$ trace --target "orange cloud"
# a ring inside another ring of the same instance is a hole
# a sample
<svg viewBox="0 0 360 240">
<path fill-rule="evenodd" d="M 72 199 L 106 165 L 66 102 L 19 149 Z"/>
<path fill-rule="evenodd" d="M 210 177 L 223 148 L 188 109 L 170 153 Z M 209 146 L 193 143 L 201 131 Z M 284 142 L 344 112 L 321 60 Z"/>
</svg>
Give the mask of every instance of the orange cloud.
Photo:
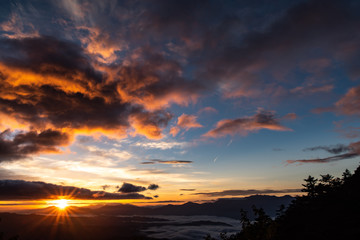
<svg viewBox="0 0 360 240">
<path fill-rule="evenodd" d="M 169 132 L 174 138 L 179 132 L 180 130 L 180 128 L 179 128 L 175 126 L 176 127 L 172 127 Z"/>
<path fill-rule="evenodd" d="M 156 114 L 145 112 L 140 112 L 135 114 L 134 114 L 130 117 L 130 121 L 131 125 L 135 130 L 134 134 L 140 134 L 145 136 L 150 139 L 160 139 L 163 137 L 162 134 L 162 127 L 166 126 L 168 122 L 171 118 L 173 116 L 169 113 L 165 112 L 158 113 Z"/>
<path fill-rule="evenodd" d="M 222 120 L 217 123 L 215 128 L 204 134 L 203 136 L 208 137 L 216 138 L 223 137 L 227 135 L 231 135 L 231 136 L 239 134 L 240 135 L 246 135 L 250 132 L 259 131 L 257 130 L 265 129 L 277 131 L 290 131 L 292 130 L 281 125 L 275 117 L 274 112 L 269 111 L 259 110 L 259 112 L 253 116 L 249 117 L 240 118 L 234 119 L 226 119 Z"/>
<path fill-rule="evenodd" d="M 178 126 L 187 130 L 191 128 L 196 128 L 203 127 L 202 125 L 197 122 L 197 116 L 192 115 L 182 114 L 182 115 L 178 117 L 178 121 L 177 124 Z"/>
<path fill-rule="evenodd" d="M 172 116 L 164 111 L 172 104 L 187 105 L 198 98 L 201 87 L 196 83 L 186 81 L 182 78 L 181 68 L 177 62 L 168 60 L 162 55 L 145 48 L 134 51 L 131 57 L 122 63 L 110 66 L 99 63 L 90 57 L 86 50 L 74 43 L 60 40 L 50 37 L 37 37 L 17 39 L 0 39 L 0 48 L 2 54 L 0 58 L 0 113 L 10 119 L 15 121 L 12 126 L 24 124 L 35 129 L 49 128 L 70 131 L 75 134 L 101 132 L 105 134 L 117 134 L 123 136 L 132 128 L 131 134 L 140 134 L 152 139 L 162 139 L 162 131 Z M 0 127 L 4 130 L 9 124 L 1 123 Z M 193 127 L 197 126 L 195 120 Z"/>
<path fill-rule="evenodd" d="M 197 121 L 197 116 L 193 115 L 182 114 L 182 115 L 178 117 L 177 126 L 175 126 L 171 128 L 169 133 L 174 137 L 179 133 L 181 129 L 185 129 L 186 131 L 192 128 L 197 128 L 204 127 L 199 123 Z"/>
</svg>

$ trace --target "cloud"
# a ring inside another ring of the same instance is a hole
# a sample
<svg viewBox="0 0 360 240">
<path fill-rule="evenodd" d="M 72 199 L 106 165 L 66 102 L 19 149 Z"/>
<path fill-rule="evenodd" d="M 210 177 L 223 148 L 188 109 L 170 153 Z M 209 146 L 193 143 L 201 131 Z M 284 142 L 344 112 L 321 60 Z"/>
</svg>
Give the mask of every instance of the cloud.
<svg viewBox="0 0 360 240">
<path fill-rule="evenodd" d="M 304 149 L 304 151 L 310 151 L 323 150 L 328 152 L 332 154 L 337 154 L 345 152 L 347 152 L 351 151 L 351 148 L 348 146 L 341 144 L 336 144 L 338 145 L 328 146 L 318 146 Z"/>
<path fill-rule="evenodd" d="M 101 187 L 104 191 L 112 186 L 108 185 L 102 185 Z"/>
<path fill-rule="evenodd" d="M 260 7 L 248 3 L 224 4 L 208 1 L 182 1 L 170 4 L 166 1 L 146 2 L 128 2 L 121 4 L 115 1 L 92 2 L 88 1 L 62 1 L 45 7 L 35 2 L 32 8 L 41 10 L 51 21 L 39 21 L 26 11 L 8 13 L 1 25 L 5 33 L 1 33 L 0 46 L 1 79 L 0 94 L 0 111 L 8 116 L 36 127 L 46 125 L 53 128 L 68 128 L 85 131 L 101 131 L 109 134 L 116 132 L 123 137 L 130 132 L 134 135 L 139 134 L 152 139 L 163 138 L 162 132 L 172 115 L 165 110 L 173 104 L 186 106 L 197 101 L 205 91 L 212 93 L 217 88 L 226 97 L 261 96 L 264 88 L 273 89 L 277 87 L 278 83 L 272 85 L 261 79 L 273 79 L 277 68 L 286 72 L 290 68 L 297 68 L 299 62 L 304 71 L 312 73 L 331 65 L 330 57 L 308 56 L 314 47 L 332 52 L 332 57 L 344 62 L 349 71 L 355 74 L 357 68 L 354 64 L 359 48 L 356 40 L 359 18 L 352 3 L 327 0 L 325 9 L 322 2 L 286 3 L 275 6 L 266 3 Z M 295 91 L 324 91 L 331 88 L 330 84 L 301 84 Z M 199 123 L 190 119 L 184 128 L 201 127 Z M 178 130 L 173 127 L 171 134 L 176 135 Z M 236 10 L 247 8 L 247 14 Z M 22 15 L 30 15 L 25 22 Z M 352 46 L 351 51 L 346 51 L 346 46 Z M 208 107 L 206 111 L 214 111 Z"/>
<path fill-rule="evenodd" d="M 140 163 L 143 164 L 158 164 L 156 163 L 163 164 L 188 164 L 193 163 L 193 161 L 183 160 L 164 160 L 156 159 L 152 159 L 152 160 Z"/>
<path fill-rule="evenodd" d="M 187 130 L 191 128 L 196 128 L 203 127 L 202 125 L 197 122 L 197 116 L 193 115 L 182 114 L 182 115 L 178 117 L 178 121 L 177 124 L 178 126 Z"/>
<path fill-rule="evenodd" d="M 260 21 L 262 25 L 257 31 L 249 31 L 248 25 L 244 26 L 244 34 L 232 35 L 235 26 L 239 26 L 243 16 L 238 15 L 222 33 L 213 36 L 212 42 L 221 43 L 212 45 L 214 49 L 204 56 L 203 61 L 204 65 L 200 76 L 210 82 L 219 83 L 223 95 L 228 98 L 251 97 L 272 97 L 277 87 L 282 86 L 287 77 L 291 73 L 301 65 L 304 72 L 310 73 L 316 83 L 308 87 L 305 86 L 294 90 L 299 92 L 306 93 L 326 92 L 331 90 L 331 84 L 322 85 L 321 82 L 325 74 L 324 69 L 335 64 L 330 64 L 334 59 L 343 63 L 349 75 L 357 79 L 360 75 L 354 63 L 360 57 L 360 46 L 356 40 L 359 35 L 354 38 L 353 33 L 360 26 L 360 18 L 356 13 L 359 6 L 352 1 L 343 2 L 335 1 L 303 1 L 305 2 L 282 5 L 283 9 L 276 12 L 273 18 L 267 16 L 268 22 Z M 315 49 L 331 54 L 315 54 Z M 270 94 L 265 94 L 264 88 L 272 89 Z M 318 76 L 319 69 L 324 72 L 322 77 Z M 242 44 L 235 44 L 237 39 Z M 264 79 L 264 74 L 270 78 Z M 265 3 L 262 8 L 267 8 Z"/>
<path fill-rule="evenodd" d="M 215 108 L 211 107 L 205 107 L 201 109 L 198 111 L 199 114 L 204 113 L 218 113 L 218 112 Z"/>
<path fill-rule="evenodd" d="M 195 193 L 192 195 L 204 195 L 213 197 L 228 196 L 241 196 L 245 195 L 264 194 L 268 194 L 287 193 L 296 193 L 301 192 L 301 189 L 281 189 L 277 190 L 269 189 L 260 190 L 252 189 L 249 189 L 245 190 L 226 190 L 218 192 L 207 192 Z"/>
<path fill-rule="evenodd" d="M 169 142 L 161 141 L 157 141 L 155 142 L 138 142 L 134 145 L 137 146 L 142 147 L 148 149 L 159 149 L 164 150 L 176 148 L 182 148 L 188 145 L 184 142 Z"/>
<path fill-rule="evenodd" d="M 140 134 L 145 136 L 150 139 L 160 139 L 163 137 L 161 132 L 163 127 L 166 127 L 169 121 L 172 117 L 173 116 L 169 113 L 164 111 L 158 111 L 154 112 L 139 112 L 135 113 L 130 117 L 130 121 L 132 125 L 135 130 L 135 134 Z"/>
<path fill-rule="evenodd" d="M 349 115 L 360 115 L 360 110 L 358 106 L 360 105 L 360 86 L 358 86 L 350 89 L 349 90 L 340 100 L 335 103 L 335 107 L 336 111 L 342 114 Z"/>
<path fill-rule="evenodd" d="M 182 115 L 178 117 L 177 124 L 177 126 L 171 128 L 170 130 L 170 134 L 174 137 L 179 133 L 180 129 L 184 129 L 187 131 L 192 128 L 197 128 L 204 127 L 199 123 L 197 121 L 197 116 L 193 115 L 182 114 Z"/>
<path fill-rule="evenodd" d="M 180 189 L 180 191 L 195 191 L 197 189 Z"/>
<path fill-rule="evenodd" d="M 313 109 L 313 112 L 318 114 L 326 112 L 335 112 L 335 113 L 343 115 L 359 117 L 360 115 L 360 111 L 358 107 L 360 103 L 360 86 L 356 86 L 349 89 L 336 103 L 331 106 L 327 107 L 317 108 Z M 336 123 L 337 130 L 347 137 L 352 138 L 356 138 L 359 134 L 357 133 L 357 129 L 358 128 L 349 126 L 345 128 L 342 128 L 340 123 Z"/>
<path fill-rule="evenodd" d="M 242 135 L 246 135 L 250 132 L 259 131 L 257 130 L 265 129 L 277 131 L 290 131 L 292 130 L 281 125 L 275 117 L 275 113 L 271 111 L 267 111 L 260 109 L 254 116 L 234 119 L 226 119 L 222 120 L 217 123 L 215 128 L 207 132 L 202 136 L 215 138 L 222 137 L 228 135 L 232 135 L 232 136 L 237 134 Z"/>
<path fill-rule="evenodd" d="M 70 141 L 70 136 L 66 133 L 61 132 L 56 130 L 49 129 L 42 131 L 34 131 L 13 133 L 8 130 L 6 130 L 0 133 L 0 162 L 5 161 L 15 160 L 37 154 L 44 153 L 58 153 L 62 151 L 57 147 L 67 145 Z"/>
<path fill-rule="evenodd" d="M 159 203 L 161 204 L 162 203 L 182 203 L 186 201 L 171 200 L 166 200 L 164 201 L 158 201 L 144 202 L 136 202 L 139 203 L 157 203 L 155 204 Z"/>
<path fill-rule="evenodd" d="M 111 67 L 105 66 L 99 67 L 83 48 L 75 43 L 50 37 L 40 36 L 39 37 L 15 39 L 0 38 L 0 49 L 2 53 L 0 57 L 0 112 L 18 122 L 29 124 L 32 128 L 40 128 L 47 126 L 58 129 L 71 129 L 84 132 L 95 131 L 106 133 L 116 133 L 124 136 L 129 130 L 132 135 L 143 135 L 150 139 L 159 139 L 163 137 L 162 129 L 166 127 L 173 115 L 164 109 L 168 107 L 173 103 L 185 105 L 197 98 L 197 91 L 202 88 L 196 83 L 185 82 L 178 73 L 180 69 L 176 62 L 167 60 L 161 55 L 148 50 L 141 51 L 137 53 L 140 59 L 134 59 L 124 65 L 118 64 Z"/>
<path fill-rule="evenodd" d="M 340 144 L 333 146 L 328 147 L 326 146 L 321 146 L 312 148 L 304 149 L 312 151 L 317 150 L 324 150 L 330 153 L 335 154 L 341 153 L 344 152 L 348 152 L 343 154 L 342 154 L 324 158 L 305 159 L 297 160 L 287 160 L 286 163 L 287 165 L 297 163 L 301 164 L 306 163 L 326 163 L 343 160 L 354 158 L 360 156 L 360 140 L 359 142 L 355 142 L 350 144 L 347 146 Z"/>
<path fill-rule="evenodd" d="M 110 193 L 102 191 L 92 191 L 88 189 L 83 188 L 79 188 L 71 186 L 64 186 L 58 185 L 42 182 L 34 182 L 19 180 L 0 180 L 0 198 L 4 200 L 27 200 L 50 199 L 56 199 L 62 196 L 66 196 L 70 198 L 77 199 L 107 200 L 114 199 L 151 199 L 150 197 L 146 197 L 143 195 L 135 193 L 126 194 Z"/>
<path fill-rule="evenodd" d="M 298 164 L 309 163 L 326 163 L 343 160 L 350 159 L 356 157 L 360 156 L 359 155 L 358 153 L 345 153 L 347 154 L 343 154 L 330 157 L 324 158 L 309 159 L 295 160 L 287 160 L 286 163 L 289 164 L 300 163 Z"/>
<path fill-rule="evenodd" d="M 299 86 L 295 88 L 291 89 L 290 88 L 290 93 L 295 94 L 299 94 L 303 95 L 314 94 L 324 92 L 329 92 L 333 90 L 334 88 L 334 86 L 330 84 L 326 85 L 320 86 L 311 86 L 313 85 L 307 86 Z"/>
<path fill-rule="evenodd" d="M 20 38 L 35 37 L 40 36 L 38 32 L 35 28 L 33 24 L 25 19 L 23 19 L 19 12 L 14 12 L 12 13 L 11 13 L 8 20 L 1 23 L 0 25 L 0 29 L 6 33 L 2 35 L 8 38 Z M 21 8 L 23 12 L 25 8 Z"/>
<path fill-rule="evenodd" d="M 176 127 L 172 127 L 169 132 L 169 134 L 173 136 L 174 137 L 180 132 L 180 128 L 175 126 Z"/>
<path fill-rule="evenodd" d="M 150 184 L 147 189 L 150 190 L 157 190 L 159 187 L 159 185 L 155 184 Z"/>
<path fill-rule="evenodd" d="M 298 118 L 297 114 L 295 113 L 290 113 L 286 114 L 286 115 L 281 118 L 283 119 L 294 120 Z"/>
<path fill-rule="evenodd" d="M 124 182 L 122 186 L 118 189 L 118 192 L 125 193 L 132 193 L 141 192 L 146 190 L 146 188 L 141 186 L 137 186 L 129 183 Z"/>
</svg>

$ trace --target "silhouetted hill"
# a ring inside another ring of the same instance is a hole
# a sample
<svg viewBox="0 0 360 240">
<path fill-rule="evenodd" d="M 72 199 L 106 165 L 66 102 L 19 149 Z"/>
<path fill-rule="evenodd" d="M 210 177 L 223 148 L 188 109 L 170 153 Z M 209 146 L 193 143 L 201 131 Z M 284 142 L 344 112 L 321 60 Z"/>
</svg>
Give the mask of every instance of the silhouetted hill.
<svg viewBox="0 0 360 240">
<path fill-rule="evenodd" d="M 240 198 L 220 199 L 214 202 L 199 204 L 190 202 L 180 205 L 171 205 L 171 204 L 154 208 L 144 207 L 139 207 L 132 205 L 127 205 L 105 206 L 92 210 L 93 213 L 101 215 L 176 215 L 181 216 L 204 215 L 223 217 L 228 217 L 238 219 L 240 218 L 240 210 L 251 211 L 251 206 L 254 205 L 263 208 L 268 215 L 275 216 L 276 212 L 280 205 L 288 206 L 294 198 L 288 195 L 281 197 L 262 195 L 255 195 L 250 197 Z"/>
</svg>

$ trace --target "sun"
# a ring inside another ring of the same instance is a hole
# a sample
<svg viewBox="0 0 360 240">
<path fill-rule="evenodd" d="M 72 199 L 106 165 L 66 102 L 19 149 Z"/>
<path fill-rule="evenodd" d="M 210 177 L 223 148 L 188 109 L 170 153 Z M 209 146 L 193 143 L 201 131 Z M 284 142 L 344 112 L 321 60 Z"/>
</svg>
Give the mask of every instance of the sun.
<svg viewBox="0 0 360 240">
<path fill-rule="evenodd" d="M 64 199 L 58 199 L 60 200 L 55 200 L 52 202 L 54 205 L 55 206 L 61 210 L 64 210 L 67 206 L 68 208 L 68 200 Z"/>
</svg>

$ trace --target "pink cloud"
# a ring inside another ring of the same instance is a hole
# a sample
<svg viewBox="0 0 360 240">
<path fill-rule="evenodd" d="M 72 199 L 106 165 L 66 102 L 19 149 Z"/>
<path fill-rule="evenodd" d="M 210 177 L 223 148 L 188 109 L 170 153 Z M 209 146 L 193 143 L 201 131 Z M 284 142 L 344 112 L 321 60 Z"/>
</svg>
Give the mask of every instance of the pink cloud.
<svg viewBox="0 0 360 240">
<path fill-rule="evenodd" d="M 204 127 L 199 123 L 197 121 L 197 116 L 193 115 L 182 114 L 178 119 L 177 125 L 181 128 L 188 130 L 191 128 L 197 128 Z"/>
<path fill-rule="evenodd" d="M 360 103 L 360 86 L 358 86 L 350 89 L 339 101 L 335 103 L 336 110 L 341 113 L 347 115 L 360 115 L 360 107 L 359 109 Z"/>
<path fill-rule="evenodd" d="M 215 128 L 207 132 L 202 136 L 215 138 L 222 137 L 229 135 L 246 135 L 250 132 L 259 131 L 257 130 L 265 129 L 277 131 L 292 131 L 291 129 L 281 125 L 275 117 L 274 112 L 262 110 L 260 109 L 257 114 L 253 116 L 241 118 L 233 119 L 226 119 L 222 120 L 217 123 Z"/>
</svg>

